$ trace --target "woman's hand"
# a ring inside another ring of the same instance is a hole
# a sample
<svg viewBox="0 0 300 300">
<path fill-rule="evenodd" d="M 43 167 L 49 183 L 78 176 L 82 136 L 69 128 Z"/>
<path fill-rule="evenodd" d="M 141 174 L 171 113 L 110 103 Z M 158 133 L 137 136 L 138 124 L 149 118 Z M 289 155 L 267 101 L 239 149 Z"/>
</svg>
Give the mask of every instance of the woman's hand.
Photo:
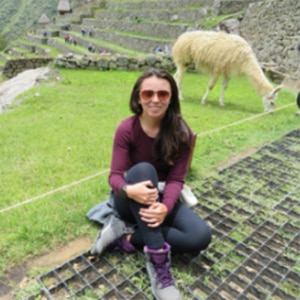
<svg viewBox="0 0 300 300">
<path fill-rule="evenodd" d="M 157 227 L 161 225 L 164 221 L 167 215 L 168 211 L 168 210 L 165 204 L 159 202 L 155 202 L 147 208 L 140 209 L 139 213 L 141 217 L 142 220 L 147 223 L 149 227 Z"/>
<path fill-rule="evenodd" d="M 152 183 L 149 179 L 148 181 L 145 181 L 137 183 L 132 185 L 128 185 L 126 188 L 126 193 L 128 197 L 134 200 L 139 203 L 147 205 L 150 205 L 156 202 L 159 197 L 157 188 L 154 188 Z"/>
</svg>

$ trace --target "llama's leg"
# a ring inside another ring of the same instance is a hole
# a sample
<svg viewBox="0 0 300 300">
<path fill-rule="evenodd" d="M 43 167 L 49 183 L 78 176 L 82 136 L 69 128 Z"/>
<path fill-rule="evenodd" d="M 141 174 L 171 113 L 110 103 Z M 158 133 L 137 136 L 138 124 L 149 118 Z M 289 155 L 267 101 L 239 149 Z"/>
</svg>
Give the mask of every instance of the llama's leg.
<svg viewBox="0 0 300 300">
<path fill-rule="evenodd" d="M 229 81 L 230 78 L 226 76 L 224 76 L 222 84 L 222 87 L 219 100 L 219 104 L 222 106 L 224 106 L 224 100 L 223 102 L 224 96 L 224 94 L 227 88 Z"/>
<path fill-rule="evenodd" d="M 182 100 L 183 100 L 182 91 L 181 87 L 182 83 L 183 74 L 185 73 L 186 69 L 187 68 L 181 65 L 178 65 L 177 68 L 176 72 L 174 76 L 175 81 L 176 81 L 179 93 L 179 99 Z"/>
<path fill-rule="evenodd" d="M 204 95 L 202 99 L 202 104 L 204 105 L 206 100 L 209 93 L 213 88 L 215 85 L 217 81 L 219 76 L 215 75 L 213 75 L 210 79 L 209 83 L 207 87 L 206 93 Z"/>
</svg>

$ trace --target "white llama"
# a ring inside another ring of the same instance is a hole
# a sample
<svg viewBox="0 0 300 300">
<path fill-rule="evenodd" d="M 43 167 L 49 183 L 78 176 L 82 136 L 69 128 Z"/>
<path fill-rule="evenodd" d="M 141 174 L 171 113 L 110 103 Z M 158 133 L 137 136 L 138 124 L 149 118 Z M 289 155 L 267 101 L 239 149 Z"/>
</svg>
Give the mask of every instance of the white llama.
<svg viewBox="0 0 300 300">
<path fill-rule="evenodd" d="M 226 88 L 231 77 L 236 76 L 247 76 L 255 89 L 262 98 L 265 112 L 271 111 L 275 105 L 277 94 L 283 86 L 274 88 L 265 76 L 251 47 L 244 39 L 237 35 L 229 34 L 224 32 L 204 31 L 192 31 L 184 33 L 178 37 L 172 48 L 173 59 L 177 69 L 174 77 L 177 83 L 179 90 L 179 95 L 181 100 L 183 99 L 182 95 L 181 86 L 183 76 L 189 64 L 194 62 L 196 69 L 211 76 L 207 89 L 202 99 L 204 105 L 208 95 L 218 80 L 219 76 L 223 76 L 222 88 L 219 99 L 220 105 L 224 105 L 223 99 Z"/>
</svg>

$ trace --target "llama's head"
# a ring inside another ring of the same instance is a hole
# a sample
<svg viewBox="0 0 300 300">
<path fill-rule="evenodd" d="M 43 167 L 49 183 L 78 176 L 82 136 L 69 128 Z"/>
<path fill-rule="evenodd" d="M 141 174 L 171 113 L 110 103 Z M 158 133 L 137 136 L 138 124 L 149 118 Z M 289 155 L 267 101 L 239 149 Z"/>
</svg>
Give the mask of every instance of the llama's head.
<svg viewBox="0 0 300 300">
<path fill-rule="evenodd" d="M 282 89 L 282 85 L 276 87 L 272 92 L 265 96 L 263 98 L 264 111 L 267 112 L 272 112 L 275 108 L 275 103 L 277 98 L 278 92 Z"/>
</svg>

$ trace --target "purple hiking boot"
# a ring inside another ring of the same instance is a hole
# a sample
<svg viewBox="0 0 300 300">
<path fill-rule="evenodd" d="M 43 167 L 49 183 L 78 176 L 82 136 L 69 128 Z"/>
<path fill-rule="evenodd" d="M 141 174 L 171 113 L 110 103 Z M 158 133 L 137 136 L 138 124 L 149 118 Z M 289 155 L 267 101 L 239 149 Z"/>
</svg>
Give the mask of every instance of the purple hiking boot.
<svg viewBox="0 0 300 300">
<path fill-rule="evenodd" d="M 151 283 L 152 292 L 156 300 L 181 300 L 182 298 L 179 291 L 174 283 L 174 279 L 171 273 L 170 269 L 171 265 L 170 252 L 170 247 L 166 242 L 163 250 L 155 250 L 151 249 L 147 246 L 144 247 L 144 251 L 146 256 L 146 266 Z"/>
<path fill-rule="evenodd" d="M 109 249 L 115 251 L 119 250 L 123 250 L 126 252 L 131 253 L 135 252 L 135 247 L 130 242 L 126 240 L 126 234 L 132 233 L 132 229 L 126 226 L 125 222 L 119 218 L 112 214 L 108 221 L 100 232 L 91 250 L 90 251 L 92 255 L 101 255 L 105 250 Z"/>
</svg>

